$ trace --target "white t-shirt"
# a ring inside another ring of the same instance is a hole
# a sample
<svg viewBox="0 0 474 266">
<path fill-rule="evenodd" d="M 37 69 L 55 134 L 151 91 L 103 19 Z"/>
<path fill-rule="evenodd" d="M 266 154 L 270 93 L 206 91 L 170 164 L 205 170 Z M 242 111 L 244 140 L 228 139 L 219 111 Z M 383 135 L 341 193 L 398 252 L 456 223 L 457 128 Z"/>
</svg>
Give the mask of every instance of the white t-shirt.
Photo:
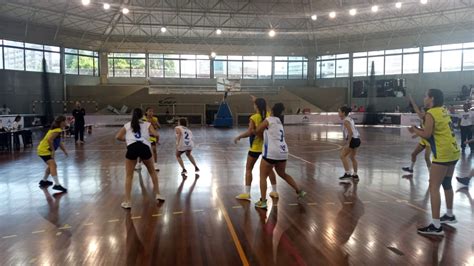
<svg viewBox="0 0 474 266">
<path fill-rule="evenodd" d="M 464 112 L 464 111 L 459 114 L 461 120 L 460 125 L 463 126 L 470 126 L 474 123 L 473 122 L 474 115 L 472 111 Z"/>
<path fill-rule="evenodd" d="M 132 144 L 136 142 L 141 142 L 147 145 L 147 146 L 151 147 L 151 145 L 149 141 L 150 136 L 149 132 L 149 128 L 151 124 L 148 122 L 140 122 L 140 132 L 134 133 L 132 128 L 131 127 L 131 122 L 129 122 L 124 125 L 124 127 L 126 130 L 126 134 L 125 138 L 126 140 L 127 146 Z"/>
<path fill-rule="evenodd" d="M 287 145 L 285 141 L 284 129 L 282 124 L 279 118 L 271 116 L 266 118 L 268 122 L 268 126 L 265 130 L 263 135 L 264 137 L 263 153 L 263 157 L 268 159 L 275 160 L 288 160 L 288 149 Z"/>
<path fill-rule="evenodd" d="M 192 132 L 186 127 L 182 126 L 178 126 L 174 129 L 176 129 L 181 132 L 181 134 L 180 138 L 176 141 L 178 151 L 190 151 L 194 148 L 193 136 Z M 178 138 L 178 133 L 176 136 Z"/>
<path fill-rule="evenodd" d="M 348 121 L 350 125 L 351 131 L 352 129 L 353 138 L 360 138 L 360 135 L 357 129 L 356 129 L 354 120 L 351 117 L 347 116 L 343 121 L 342 127 L 343 129 L 343 133 L 344 139 L 346 139 L 347 140 L 349 133 L 347 129 L 344 125 L 345 121 Z"/>
</svg>

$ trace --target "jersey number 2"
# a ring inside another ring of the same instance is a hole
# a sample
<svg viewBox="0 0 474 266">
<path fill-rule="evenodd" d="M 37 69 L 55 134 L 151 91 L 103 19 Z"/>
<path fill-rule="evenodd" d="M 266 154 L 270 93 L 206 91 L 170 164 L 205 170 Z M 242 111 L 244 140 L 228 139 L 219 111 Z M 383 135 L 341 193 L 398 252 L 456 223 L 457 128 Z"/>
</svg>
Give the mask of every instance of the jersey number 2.
<svg viewBox="0 0 474 266">
<path fill-rule="evenodd" d="M 186 130 L 184 133 L 184 138 L 185 140 L 189 140 L 189 134 Z"/>
</svg>

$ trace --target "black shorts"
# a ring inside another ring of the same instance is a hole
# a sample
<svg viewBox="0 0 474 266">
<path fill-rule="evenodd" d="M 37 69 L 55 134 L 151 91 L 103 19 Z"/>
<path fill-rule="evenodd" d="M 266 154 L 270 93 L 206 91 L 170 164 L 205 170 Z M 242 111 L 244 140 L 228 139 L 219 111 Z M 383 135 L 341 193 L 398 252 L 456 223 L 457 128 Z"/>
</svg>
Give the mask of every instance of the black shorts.
<svg viewBox="0 0 474 266">
<path fill-rule="evenodd" d="M 152 156 L 151 150 L 149 146 L 141 142 L 136 142 L 132 144 L 127 146 L 127 149 L 126 158 L 130 160 L 136 160 L 139 158 L 142 160 L 147 160 L 151 158 Z"/>
<path fill-rule="evenodd" d="M 249 151 L 248 153 L 248 157 L 249 156 L 253 158 L 258 159 L 261 154 L 262 154 L 261 152 L 257 152 Z"/>
<path fill-rule="evenodd" d="M 349 147 L 353 149 L 358 148 L 360 146 L 361 142 L 359 138 L 352 138 L 350 142 Z"/>
<path fill-rule="evenodd" d="M 44 156 L 39 156 L 46 164 L 49 160 L 53 159 L 51 156 L 51 155 L 48 155 Z"/>
<path fill-rule="evenodd" d="M 454 160 L 456 161 L 444 162 L 434 162 L 434 161 L 431 163 L 439 165 L 448 166 L 456 165 L 458 160 Z"/>
<path fill-rule="evenodd" d="M 273 165 L 279 163 L 285 162 L 288 160 L 279 160 L 267 159 L 269 158 L 262 157 L 263 159 L 264 160 L 268 163 Z"/>
</svg>

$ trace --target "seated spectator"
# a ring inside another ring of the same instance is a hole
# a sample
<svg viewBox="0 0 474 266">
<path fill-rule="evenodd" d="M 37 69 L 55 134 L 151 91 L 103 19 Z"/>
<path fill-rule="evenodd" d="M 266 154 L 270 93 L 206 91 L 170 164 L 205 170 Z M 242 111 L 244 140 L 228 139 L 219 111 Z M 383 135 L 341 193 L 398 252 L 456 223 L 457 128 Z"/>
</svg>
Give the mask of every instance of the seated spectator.
<svg viewBox="0 0 474 266">
<path fill-rule="evenodd" d="M 21 129 L 21 125 L 20 122 L 22 118 L 20 115 L 17 115 L 14 120 L 13 124 L 12 125 L 12 130 L 14 131 L 19 130 Z"/>
<path fill-rule="evenodd" d="M 358 110 L 358 112 L 365 112 L 366 111 L 364 106 L 362 105 L 361 105 Z"/>
</svg>

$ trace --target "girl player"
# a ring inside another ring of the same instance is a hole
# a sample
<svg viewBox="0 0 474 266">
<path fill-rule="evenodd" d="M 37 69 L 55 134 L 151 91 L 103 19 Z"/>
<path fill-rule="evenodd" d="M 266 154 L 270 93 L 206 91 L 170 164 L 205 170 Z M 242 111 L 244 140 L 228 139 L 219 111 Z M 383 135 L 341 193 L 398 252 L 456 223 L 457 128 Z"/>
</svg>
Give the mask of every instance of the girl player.
<svg viewBox="0 0 474 266">
<path fill-rule="evenodd" d="M 47 181 L 50 174 L 54 180 L 53 190 L 58 190 L 62 192 L 67 192 L 67 189 L 63 187 L 60 183 L 58 179 L 57 169 L 57 165 L 55 159 L 55 152 L 58 147 L 63 151 L 66 156 L 69 156 L 61 140 L 61 134 L 63 130 L 66 126 L 66 116 L 58 116 L 54 121 L 51 126 L 47 133 L 44 137 L 39 144 L 37 148 L 37 153 L 41 158 L 47 165 L 43 179 L 39 182 L 39 186 L 43 188 L 48 186 L 53 185 L 52 181 Z"/>
<path fill-rule="evenodd" d="M 429 142 L 425 139 L 421 138 L 420 142 L 418 144 L 414 150 L 411 155 L 411 165 L 408 167 L 403 167 L 402 170 L 411 173 L 413 173 L 413 168 L 416 162 L 416 161 L 418 154 L 425 150 L 425 161 L 428 169 L 430 169 L 431 165 L 431 161 L 430 157 L 431 153 L 431 150 Z M 412 95 L 409 95 L 409 99 L 412 107 L 422 121 L 424 121 L 424 119 L 425 113 L 420 110 L 411 96 Z"/>
<path fill-rule="evenodd" d="M 460 157 L 460 151 L 453 131 L 451 118 L 447 110 L 443 107 L 444 101 L 444 96 L 441 90 L 435 89 L 429 89 L 424 99 L 425 108 L 429 109 L 426 114 L 423 128 L 412 127 L 408 128 L 410 132 L 429 141 L 433 155 L 432 165 L 430 169 L 429 188 L 431 201 L 432 221 L 429 225 L 418 229 L 418 233 L 430 235 L 444 235 L 443 229 L 440 223 L 457 223 L 456 219 L 453 213 L 453 192 L 451 182 L 455 166 Z M 439 190 L 441 185 L 443 186 L 447 208 L 447 213 L 440 218 L 440 208 L 441 202 Z"/>
<path fill-rule="evenodd" d="M 160 128 L 159 121 L 158 123 L 158 118 L 154 116 L 154 111 L 152 108 L 148 107 L 145 112 L 145 121 L 151 123 L 151 126 L 156 130 Z M 153 157 L 155 170 L 159 172 L 159 169 L 157 163 L 157 145 L 159 141 L 159 134 L 156 135 L 158 136 L 150 136 L 150 140 Z"/>
<path fill-rule="evenodd" d="M 196 163 L 194 158 L 191 153 L 194 145 L 192 138 L 193 136 L 191 131 L 187 127 L 187 120 L 184 118 L 179 118 L 179 126 L 175 127 L 176 139 L 176 145 L 177 149 L 176 153 L 176 157 L 182 169 L 182 175 L 185 176 L 187 172 L 185 168 L 184 163 L 181 156 L 184 152 L 195 168 L 195 173 L 199 172 L 199 169 Z"/>
<path fill-rule="evenodd" d="M 248 137 L 250 142 L 250 146 L 247 158 L 246 166 L 245 179 L 245 192 L 236 196 L 236 199 L 250 200 L 251 196 L 250 192 L 251 188 L 251 183 L 253 178 L 252 173 L 253 168 L 260 155 L 262 154 L 263 144 L 263 135 L 256 135 L 256 128 L 270 115 L 267 111 L 267 107 L 266 102 L 263 98 L 253 98 L 255 112 L 250 118 L 248 130 L 238 136 L 234 139 L 234 143 L 237 143 L 240 139 Z M 275 174 L 272 170 L 269 175 L 270 181 L 272 185 L 272 191 L 270 194 L 271 197 L 278 198 L 278 194 L 276 190 L 276 179 Z"/>
<path fill-rule="evenodd" d="M 338 113 L 341 120 L 343 120 L 343 126 L 342 124 L 344 140 L 346 141 L 344 146 L 340 154 L 340 158 L 343 164 L 345 170 L 345 174 L 339 178 L 341 182 L 350 182 L 351 178 L 355 181 L 359 181 L 359 176 L 357 175 L 358 167 L 358 163 L 356 159 L 357 150 L 361 143 L 360 138 L 360 134 L 356 128 L 353 119 L 348 114 L 353 110 L 349 107 L 344 106 L 340 107 Z M 351 173 L 349 163 L 347 157 L 349 156 L 352 162 L 353 169 L 353 173 Z"/>
<path fill-rule="evenodd" d="M 125 200 L 121 204 L 122 208 L 129 209 L 131 208 L 131 194 L 133 175 L 133 171 L 137 162 L 139 157 L 147 168 L 153 183 L 153 192 L 157 201 L 164 201 L 164 197 L 160 195 L 159 190 L 158 178 L 154 168 L 150 144 L 149 140 L 151 136 L 157 136 L 157 133 L 150 123 L 142 121 L 143 113 L 141 109 L 135 108 L 132 115 L 132 121 L 125 124 L 116 135 L 116 139 L 120 141 L 125 141 L 127 145 L 126 164 Z"/>
<path fill-rule="evenodd" d="M 284 129 L 280 119 L 285 106 L 281 103 L 276 103 L 273 107 L 271 116 L 266 118 L 257 128 L 257 134 L 263 134 L 264 138 L 264 142 L 262 159 L 260 165 L 260 185 L 261 197 L 259 201 L 255 203 L 255 207 L 266 209 L 267 205 L 266 193 L 267 187 L 267 178 L 273 170 L 274 167 L 278 175 L 282 178 L 294 189 L 297 194 L 298 198 L 302 198 L 307 194 L 296 183 L 292 177 L 286 173 L 286 162 L 288 158 L 288 150 L 284 135 Z"/>
</svg>

